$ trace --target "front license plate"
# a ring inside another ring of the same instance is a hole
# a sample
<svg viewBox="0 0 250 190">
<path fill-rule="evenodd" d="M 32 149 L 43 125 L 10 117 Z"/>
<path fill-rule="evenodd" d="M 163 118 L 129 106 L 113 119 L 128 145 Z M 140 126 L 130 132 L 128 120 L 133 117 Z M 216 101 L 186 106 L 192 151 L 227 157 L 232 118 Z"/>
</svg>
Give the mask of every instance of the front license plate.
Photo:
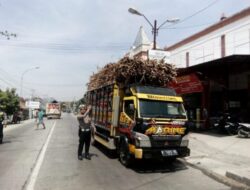
<svg viewBox="0 0 250 190">
<path fill-rule="evenodd" d="M 177 150 L 162 150 L 161 152 L 162 156 L 167 157 L 173 156 L 177 156 L 178 154 Z"/>
</svg>

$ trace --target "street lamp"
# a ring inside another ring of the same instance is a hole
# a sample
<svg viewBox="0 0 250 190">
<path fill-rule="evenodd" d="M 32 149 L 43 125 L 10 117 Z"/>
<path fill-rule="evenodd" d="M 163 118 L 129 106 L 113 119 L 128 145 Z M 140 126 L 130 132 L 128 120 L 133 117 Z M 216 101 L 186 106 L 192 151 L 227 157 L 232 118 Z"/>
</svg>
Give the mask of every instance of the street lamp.
<svg viewBox="0 0 250 190">
<path fill-rule="evenodd" d="M 138 16 L 143 16 L 150 25 L 152 27 L 152 31 L 154 39 L 153 44 L 153 48 L 155 51 L 156 47 L 156 37 L 158 33 L 158 31 L 162 26 L 168 22 L 173 23 L 178 22 L 179 20 L 179 18 L 176 18 L 168 19 L 162 23 L 158 28 L 157 25 L 157 20 L 154 20 L 154 25 L 148 20 L 146 16 L 135 9 L 131 8 L 128 9 L 128 10 L 131 14 L 140 15 Z"/>
<path fill-rule="evenodd" d="M 22 74 L 21 77 L 21 82 L 20 93 L 20 97 L 22 97 L 22 92 L 23 84 L 23 80 L 24 74 L 25 74 L 30 71 L 33 70 L 41 68 L 37 66 L 38 67 L 33 67 L 25 70 Z"/>
</svg>

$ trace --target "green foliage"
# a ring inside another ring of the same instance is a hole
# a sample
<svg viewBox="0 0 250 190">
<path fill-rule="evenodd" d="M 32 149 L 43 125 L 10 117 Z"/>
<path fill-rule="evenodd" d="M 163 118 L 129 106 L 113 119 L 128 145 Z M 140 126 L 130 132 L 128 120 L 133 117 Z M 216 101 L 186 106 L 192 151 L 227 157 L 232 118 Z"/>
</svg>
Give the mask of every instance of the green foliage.
<svg viewBox="0 0 250 190">
<path fill-rule="evenodd" d="M 0 111 L 2 111 L 6 113 L 8 115 L 10 115 L 17 111 L 18 111 L 19 107 L 19 98 L 17 94 L 16 93 L 16 89 L 8 89 L 5 91 L 0 90 Z"/>
<path fill-rule="evenodd" d="M 79 99 L 77 103 L 78 105 L 85 104 L 86 104 L 85 98 L 84 97 L 82 98 L 80 100 Z"/>
</svg>

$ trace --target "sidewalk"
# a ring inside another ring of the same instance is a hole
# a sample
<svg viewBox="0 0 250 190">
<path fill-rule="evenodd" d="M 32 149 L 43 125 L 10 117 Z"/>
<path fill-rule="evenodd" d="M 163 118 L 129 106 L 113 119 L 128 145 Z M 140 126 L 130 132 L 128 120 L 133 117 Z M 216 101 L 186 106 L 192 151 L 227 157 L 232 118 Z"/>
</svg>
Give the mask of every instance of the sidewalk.
<svg viewBox="0 0 250 190">
<path fill-rule="evenodd" d="M 17 124 L 8 124 L 7 127 L 6 127 L 2 130 L 5 132 L 10 131 L 16 128 L 23 126 L 27 124 L 29 124 L 33 122 L 35 126 L 35 119 L 29 119 L 27 120 L 21 121 L 21 123 Z"/>
<path fill-rule="evenodd" d="M 191 150 L 191 156 L 184 159 L 188 164 L 203 171 L 205 173 L 216 180 L 231 186 L 235 189 L 250 189 L 250 138 L 239 138 L 235 136 L 220 135 L 215 132 L 203 132 L 201 133 L 190 133 L 190 142 L 189 146 Z"/>
</svg>

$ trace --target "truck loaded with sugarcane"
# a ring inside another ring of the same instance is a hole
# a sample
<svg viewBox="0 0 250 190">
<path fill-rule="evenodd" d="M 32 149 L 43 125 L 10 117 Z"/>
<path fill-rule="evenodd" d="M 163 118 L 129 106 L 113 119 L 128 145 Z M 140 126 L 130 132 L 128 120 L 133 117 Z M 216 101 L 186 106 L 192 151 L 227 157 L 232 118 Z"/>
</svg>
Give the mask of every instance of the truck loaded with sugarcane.
<svg viewBox="0 0 250 190">
<path fill-rule="evenodd" d="M 134 159 L 146 159 L 157 158 L 169 160 L 173 160 L 178 157 L 184 157 L 189 156 L 190 152 L 188 145 L 189 142 L 188 137 L 187 116 L 183 104 L 182 98 L 176 95 L 172 89 L 167 88 L 167 84 L 175 78 L 176 74 L 176 70 L 173 65 L 155 61 L 144 61 L 137 59 L 124 58 L 116 63 L 112 63 L 107 65 L 97 73 L 91 76 L 88 85 L 88 91 L 85 96 L 87 103 L 92 105 L 92 118 L 95 128 L 93 136 L 94 140 L 105 146 L 111 150 L 116 150 L 123 165 L 129 166 Z"/>
</svg>

